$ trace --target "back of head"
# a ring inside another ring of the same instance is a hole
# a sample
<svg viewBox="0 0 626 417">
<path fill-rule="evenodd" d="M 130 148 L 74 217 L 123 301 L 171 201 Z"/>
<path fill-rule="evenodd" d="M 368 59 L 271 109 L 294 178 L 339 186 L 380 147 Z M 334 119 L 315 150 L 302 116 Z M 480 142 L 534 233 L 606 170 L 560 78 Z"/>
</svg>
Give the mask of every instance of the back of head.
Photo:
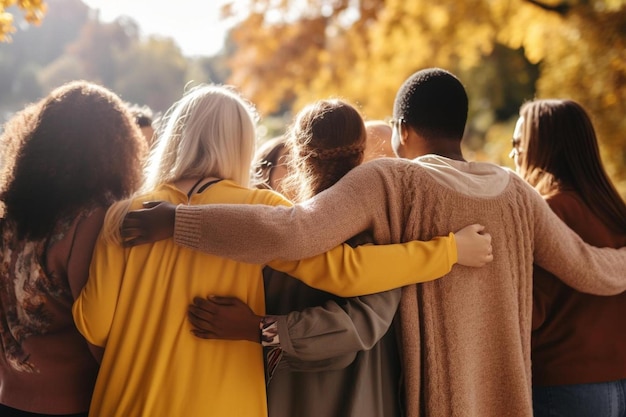
<svg viewBox="0 0 626 417">
<path fill-rule="evenodd" d="M 364 155 L 364 162 L 383 157 L 396 157 L 391 144 L 391 140 L 393 131 L 389 124 L 381 120 L 371 120 L 365 122 L 366 135 L 367 139 Z"/>
<path fill-rule="evenodd" d="M 215 177 L 232 180 L 244 186 L 249 186 L 251 166 L 256 144 L 255 122 L 257 117 L 253 106 L 245 100 L 231 87 L 216 85 L 200 85 L 190 90 L 168 110 L 159 128 L 157 143 L 153 147 L 148 163 L 144 188 L 147 192 L 163 184 L 187 178 Z"/>
<path fill-rule="evenodd" d="M 71 216 L 89 204 L 108 205 L 114 201 L 130 195 L 138 187 L 141 177 L 141 163 L 146 147 L 140 132 L 126 106 L 118 96 L 105 88 L 85 81 L 75 81 L 59 87 L 38 103 L 29 106 L 8 122 L 1 138 L 5 151 L 5 164 L 2 168 L 0 196 L 5 205 L 5 217 L 16 222 L 19 235 L 35 238 L 45 237 L 62 216 Z"/>
<path fill-rule="evenodd" d="M 430 68 L 416 72 L 406 80 L 400 88 L 395 99 L 393 111 L 394 118 L 407 124 L 426 140 L 436 140 L 445 139 L 461 141 L 463 136 L 468 112 L 468 99 L 465 89 L 459 79 L 448 71 L 438 68 Z"/>
<path fill-rule="evenodd" d="M 285 163 L 284 157 L 286 152 L 286 136 L 282 135 L 270 139 L 266 141 L 258 148 L 254 158 L 255 178 L 257 188 L 266 189 L 272 189 L 276 190 L 279 184 L 274 184 L 272 180 L 272 172 L 279 166 Z"/>
<path fill-rule="evenodd" d="M 544 99 L 527 102 L 520 108 L 520 117 L 523 118 L 521 144 L 521 148 L 518 160 L 520 175 L 543 195 L 549 195 L 561 189 L 571 188 L 577 191 L 594 212 L 607 223 L 626 231 L 626 206 L 610 180 L 603 166 L 595 131 L 590 117 L 581 105 L 571 100 Z"/>
<path fill-rule="evenodd" d="M 149 147 L 152 143 L 154 134 L 154 129 L 153 125 L 154 121 L 154 113 L 151 108 L 146 105 L 142 106 L 135 104 L 128 104 L 130 111 L 134 118 L 135 122 L 139 127 Z"/>
<path fill-rule="evenodd" d="M 292 173 L 285 181 L 285 187 L 290 190 L 302 200 L 310 197 L 330 187 L 349 171 L 362 162 L 366 137 L 363 119 L 356 108 L 344 101 L 336 99 L 318 101 L 307 106 L 299 112 L 288 134 L 288 144 L 291 153 Z"/>
</svg>

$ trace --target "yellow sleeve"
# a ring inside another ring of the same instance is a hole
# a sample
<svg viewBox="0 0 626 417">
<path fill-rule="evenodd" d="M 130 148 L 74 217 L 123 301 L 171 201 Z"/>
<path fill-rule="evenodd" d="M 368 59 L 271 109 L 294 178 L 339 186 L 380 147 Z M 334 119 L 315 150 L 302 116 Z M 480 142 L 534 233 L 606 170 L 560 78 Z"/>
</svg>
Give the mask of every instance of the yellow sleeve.
<svg viewBox="0 0 626 417">
<path fill-rule="evenodd" d="M 76 326 L 80 333 L 93 345 L 105 347 L 111 327 L 121 286 L 125 262 L 123 248 L 117 245 L 105 243 L 101 235 L 98 240 L 93 255 L 90 267 L 89 277 L 86 284 L 73 305 L 72 312 Z"/>
<path fill-rule="evenodd" d="M 422 241 L 412 241 L 407 243 L 386 245 L 364 245 L 354 248 L 345 243 L 325 253 L 309 258 L 297 261 L 275 260 L 267 264 L 273 268 L 286 273 L 313 287 L 344 297 L 350 297 L 371 294 L 417 283 L 430 281 L 441 277 L 448 273 L 457 261 L 457 250 L 454 234 L 450 233 L 447 237 L 438 237 L 426 242 Z"/>
</svg>

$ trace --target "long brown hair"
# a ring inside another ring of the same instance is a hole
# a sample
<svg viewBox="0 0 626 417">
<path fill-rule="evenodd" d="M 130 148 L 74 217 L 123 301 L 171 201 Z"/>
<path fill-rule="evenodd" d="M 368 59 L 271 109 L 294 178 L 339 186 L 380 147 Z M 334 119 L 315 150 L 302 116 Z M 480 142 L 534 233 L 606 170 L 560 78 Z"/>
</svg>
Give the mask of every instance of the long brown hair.
<svg viewBox="0 0 626 417">
<path fill-rule="evenodd" d="M 523 119 L 521 143 L 521 151 L 518 162 L 520 175 L 544 196 L 548 196 L 560 190 L 569 188 L 577 191 L 588 206 L 607 225 L 626 231 L 626 204 L 607 175 L 602 163 L 595 131 L 589 116 L 581 105 L 571 100 L 536 100 L 525 103 L 520 110 L 520 115 Z"/>
<path fill-rule="evenodd" d="M 364 122 L 358 110 L 347 102 L 337 99 L 320 100 L 309 105 L 299 112 L 288 133 L 288 139 L 287 143 L 291 153 L 290 164 L 290 174 L 283 182 L 283 186 L 300 201 L 307 199 L 330 187 L 352 169 L 362 162 L 366 139 Z"/>
</svg>

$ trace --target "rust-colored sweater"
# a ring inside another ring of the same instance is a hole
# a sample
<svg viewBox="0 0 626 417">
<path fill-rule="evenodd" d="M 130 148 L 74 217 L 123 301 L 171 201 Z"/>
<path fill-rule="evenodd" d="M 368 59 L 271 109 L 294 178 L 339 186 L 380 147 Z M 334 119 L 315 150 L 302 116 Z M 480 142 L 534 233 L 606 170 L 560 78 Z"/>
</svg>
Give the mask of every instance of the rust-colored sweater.
<svg viewBox="0 0 626 417">
<path fill-rule="evenodd" d="M 626 293 L 608 297 L 601 297 L 576 291 L 551 274 L 538 267 L 534 277 L 534 294 L 532 348 L 533 384 L 539 386 L 581 384 L 613 381 L 626 378 L 626 333 L 623 325 L 626 314 Z M 547 199 L 548 204 L 557 215 L 587 242 L 598 247 L 621 247 L 626 245 L 626 233 L 604 224 L 590 209 L 575 191 L 563 191 Z"/>
<path fill-rule="evenodd" d="M 372 161 L 355 168 L 334 186 L 308 201 L 289 208 L 212 205 L 177 208 L 175 239 L 180 244 L 242 261 L 264 263 L 271 259 L 300 259 L 325 251 L 366 229 L 371 231 L 376 243 L 404 242 L 412 239 L 427 240 L 475 222 L 481 222 L 493 237 L 494 261 L 482 269 L 455 265 L 448 275 L 436 281 L 404 288 L 400 308 L 402 360 L 406 393 L 406 411 L 408 416 L 532 417 L 530 352 L 533 262 L 560 277 L 574 288 L 599 294 L 614 294 L 626 290 L 626 250 L 596 249 L 587 245 L 558 218 L 540 196 L 512 171 L 491 164 L 456 161 L 428 154 L 415 160 L 384 159 Z"/>
</svg>

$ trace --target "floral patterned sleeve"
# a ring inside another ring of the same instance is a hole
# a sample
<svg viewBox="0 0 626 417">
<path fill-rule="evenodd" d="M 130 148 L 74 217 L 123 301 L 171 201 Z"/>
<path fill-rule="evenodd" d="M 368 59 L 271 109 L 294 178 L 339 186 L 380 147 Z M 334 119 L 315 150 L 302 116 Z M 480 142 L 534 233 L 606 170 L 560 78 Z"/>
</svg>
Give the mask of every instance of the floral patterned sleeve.
<svg viewBox="0 0 626 417">
<path fill-rule="evenodd" d="M 265 359 L 266 383 L 269 383 L 276 369 L 282 358 L 283 354 L 280 344 L 277 318 L 270 316 L 264 316 L 260 323 L 260 340 L 263 347 Z"/>
</svg>

